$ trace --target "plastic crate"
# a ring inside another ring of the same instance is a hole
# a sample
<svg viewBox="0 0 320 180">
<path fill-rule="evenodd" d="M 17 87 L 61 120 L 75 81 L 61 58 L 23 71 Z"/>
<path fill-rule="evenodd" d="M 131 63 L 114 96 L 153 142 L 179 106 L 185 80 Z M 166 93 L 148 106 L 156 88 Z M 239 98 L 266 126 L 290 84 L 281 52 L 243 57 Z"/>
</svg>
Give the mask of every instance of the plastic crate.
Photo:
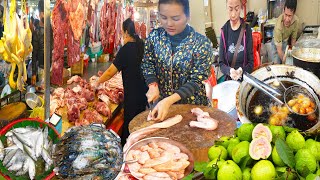
<svg viewBox="0 0 320 180">
<path fill-rule="evenodd" d="M 84 65 L 83 63 L 84 63 L 83 59 L 83 55 L 81 55 L 80 60 L 78 62 L 71 66 L 71 75 L 81 75 L 82 77 L 83 73 L 83 69 Z"/>
</svg>

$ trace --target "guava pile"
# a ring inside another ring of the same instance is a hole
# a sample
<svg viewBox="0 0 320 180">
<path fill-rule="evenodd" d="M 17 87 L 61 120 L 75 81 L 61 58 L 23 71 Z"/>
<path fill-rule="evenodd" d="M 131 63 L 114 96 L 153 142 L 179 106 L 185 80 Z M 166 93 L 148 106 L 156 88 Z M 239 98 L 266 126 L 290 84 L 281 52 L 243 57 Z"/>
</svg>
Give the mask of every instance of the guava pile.
<svg viewBox="0 0 320 180">
<path fill-rule="evenodd" d="M 203 171 L 206 179 L 231 180 L 257 180 L 280 179 L 286 180 L 301 179 L 312 180 L 320 178 L 320 169 L 319 165 L 320 157 L 320 142 L 316 140 L 316 137 L 304 135 L 296 129 L 283 126 L 277 126 L 262 124 L 261 123 L 256 125 L 252 124 L 242 124 L 237 130 L 234 137 L 221 137 L 208 151 L 209 161 Z"/>
</svg>

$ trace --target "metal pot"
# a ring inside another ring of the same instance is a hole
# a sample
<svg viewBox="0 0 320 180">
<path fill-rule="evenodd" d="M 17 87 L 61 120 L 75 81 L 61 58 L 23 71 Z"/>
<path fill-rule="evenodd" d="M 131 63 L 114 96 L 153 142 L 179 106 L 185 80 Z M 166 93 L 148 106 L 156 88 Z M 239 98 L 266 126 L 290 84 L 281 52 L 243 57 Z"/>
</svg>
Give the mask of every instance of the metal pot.
<svg viewBox="0 0 320 180">
<path fill-rule="evenodd" d="M 312 73 L 301 68 L 293 66 L 285 65 L 273 65 L 269 67 L 271 67 L 274 73 L 278 78 L 279 80 L 283 81 L 287 81 L 301 86 L 316 94 L 318 96 L 316 104 L 319 108 L 320 86 L 320 79 Z M 253 87 L 248 82 L 243 81 L 238 89 L 236 96 L 236 106 L 239 119 L 243 123 L 252 123 L 248 118 L 248 114 L 249 104 L 254 95 L 258 89 Z M 260 68 L 251 74 L 256 78 L 268 84 L 276 80 L 271 73 L 266 70 L 266 68 Z M 316 119 L 318 120 L 316 125 L 306 131 L 314 132 L 320 129 L 320 116 Z"/>
<path fill-rule="evenodd" d="M 297 48 L 292 50 L 293 62 L 295 66 L 302 67 L 302 68 L 312 72 L 317 76 L 320 78 L 320 49 L 318 48 Z"/>
</svg>

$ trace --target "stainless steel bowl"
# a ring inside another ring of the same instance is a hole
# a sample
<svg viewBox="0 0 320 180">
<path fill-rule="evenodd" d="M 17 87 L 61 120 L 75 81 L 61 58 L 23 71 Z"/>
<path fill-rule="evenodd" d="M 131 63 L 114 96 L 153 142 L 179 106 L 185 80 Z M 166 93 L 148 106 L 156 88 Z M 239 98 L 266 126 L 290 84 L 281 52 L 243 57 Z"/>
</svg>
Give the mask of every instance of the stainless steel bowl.
<svg viewBox="0 0 320 180">
<path fill-rule="evenodd" d="M 30 92 L 28 92 L 27 94 L 26 92 L 25 98 L 27 105 L 32 109 L 34 109 L 36 107 L 41 107 L 43 106 L 43 102 L 42 98 L 41 98 L 34 93 Z"/>
<path fill-rule="evenodd" d="M 194 159 L 193 155 L 189 149 L 188 149 L 182 144 L 176 141 L 172 140 L 168 138 L 162 137 L 149 137 L 151 138 L 146 138 L 139 141 L 130 146 L 126 152 L 124 156 L 124 160 L 127 161 L 127 156 L 130 151 L 130 150 L 134 150 L 139 148 L 152 142 L 166 142 L 170 144 L 174 145 L 180 148 L 181 152 L 186 154 L 189 156 L 189 160 L 188 161 L 190 162 L 189 166 L 185 169 L 185 173 L 184 176 L 188 176 L 193 170 L 194 164 Z M 134 176 L 131 171 L 131 175 L 138 179 L 140 178 Z"/>
</svg>

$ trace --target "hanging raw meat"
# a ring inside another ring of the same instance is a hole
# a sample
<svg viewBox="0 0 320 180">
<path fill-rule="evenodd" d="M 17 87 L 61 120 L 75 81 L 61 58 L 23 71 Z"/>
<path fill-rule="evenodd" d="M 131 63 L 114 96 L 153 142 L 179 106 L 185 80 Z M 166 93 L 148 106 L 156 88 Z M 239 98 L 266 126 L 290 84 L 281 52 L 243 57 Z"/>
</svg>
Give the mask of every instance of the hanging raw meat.
<svg viewBox="0 0 320 180">
<path fill-rule="evenodd" d="M 135 28 L 135 30 L 136 34 L 140 36 L 140 23 L 136 21 L 134 22 Z"/>
<path fill-rule="evenodd" d="M 84 5 L 83 7 L 82 3 L 78 2 L 78 5 L 75 11 L 70 11 L 69 16 L 69 20 L 72 30 L 74 39 L 77 41 L 79 41 L 81 37 L 83 28 L 84 28 L 84 23 L 85 23 L 84 19 L 85 15 L 84 11 Z"/>
<path fill-rule="evenodd" d="M 147 30 L 146 25 L 145 23 L 141 23 L 140 30 L 140 36 L 142 39 L 146 39 L 146 28 Z"/>
<path fill-rule="evenodd" d="M 117 16 L 116 11 L 116 2 L 115 0 L 111 0 L 108 4 L 107 0 L 105 0 L 105 1 L 102 8 L 100 20 L 100 28 L 101 32 L 100 32 L 102 47 L 104 48 L 104 52 L 111 54 L 113 53 L 115 40 L 115 34 L 116 16 Z"/>
<path fill-rule="evenodd" d="M 69 66 L 71 66 L 80 60 L 80 44 L 79 40 L 75 40 L 74 35 L 73 35 L 71 26 L 68 27 L 67 45 L 68 46 L 67 51 L 68 62 Z"/>
<path fill-rule="evenodd" d="M 91 42 L 97 42 L 99 40 L 98 31 L 99 31 L 98 28 L 98 0 L 91 0 L 88 9 L 88 22 L 90 26 L 89 33 L 90 38 Z"/>
<path fill-rule="evenodd" d="M 107 26 L 107 8 L 108 4 L 106 0 L 102 6 L 101 10 L 100 25 L 100 35 L 103 48 L 107 43 L 107 32 L 106 34 Z"/>
<path fill-rule="evenodd" d="M 68 65 L 71 66 L 78 62 L 80 59 L 80 40 L 83 30 L 85 26 L 85 12 L 87 4 L 86 1 L 76 0 L 71 0 L 68 2 L 69 22 L 67 22 L 71 25 L 68 27 L 68 37 L 67 41 L 68 51 Z"/>
<path fill-rule="evenodd" d="M 67 13 L 64 0 L 57 0 L 54 8 L 52 12 L 52 24 L 54 43 L 54 49 L 52 63 L 52 72 L 51 83 L 57 85 L 62 85 L 63 83 L 63 75 L 64 53 L 64 45 L 65 33 L 67 32 L 68 26 L 68 22 Z"/>
<path fill-rule="evenodd" d="M 133 6 L 127 5 L 126 8 L 126 12 L 125 19 L 130 18 L 133 20 L 134 19 L 133 15 L 134 17 L 134 10 Z"/>
<path fill-rule="evenodd" d="M 121 34 L 122 24 L 124 20 L 124 16 L 122 10 L 122 4 L 119 3 L 117 6 L 117 14 L 116 21 L 115 38 L 115 45 L 116 51 L 117 53 L 119 49 L 118 48 L 121 43 Z"/>
</svg>

